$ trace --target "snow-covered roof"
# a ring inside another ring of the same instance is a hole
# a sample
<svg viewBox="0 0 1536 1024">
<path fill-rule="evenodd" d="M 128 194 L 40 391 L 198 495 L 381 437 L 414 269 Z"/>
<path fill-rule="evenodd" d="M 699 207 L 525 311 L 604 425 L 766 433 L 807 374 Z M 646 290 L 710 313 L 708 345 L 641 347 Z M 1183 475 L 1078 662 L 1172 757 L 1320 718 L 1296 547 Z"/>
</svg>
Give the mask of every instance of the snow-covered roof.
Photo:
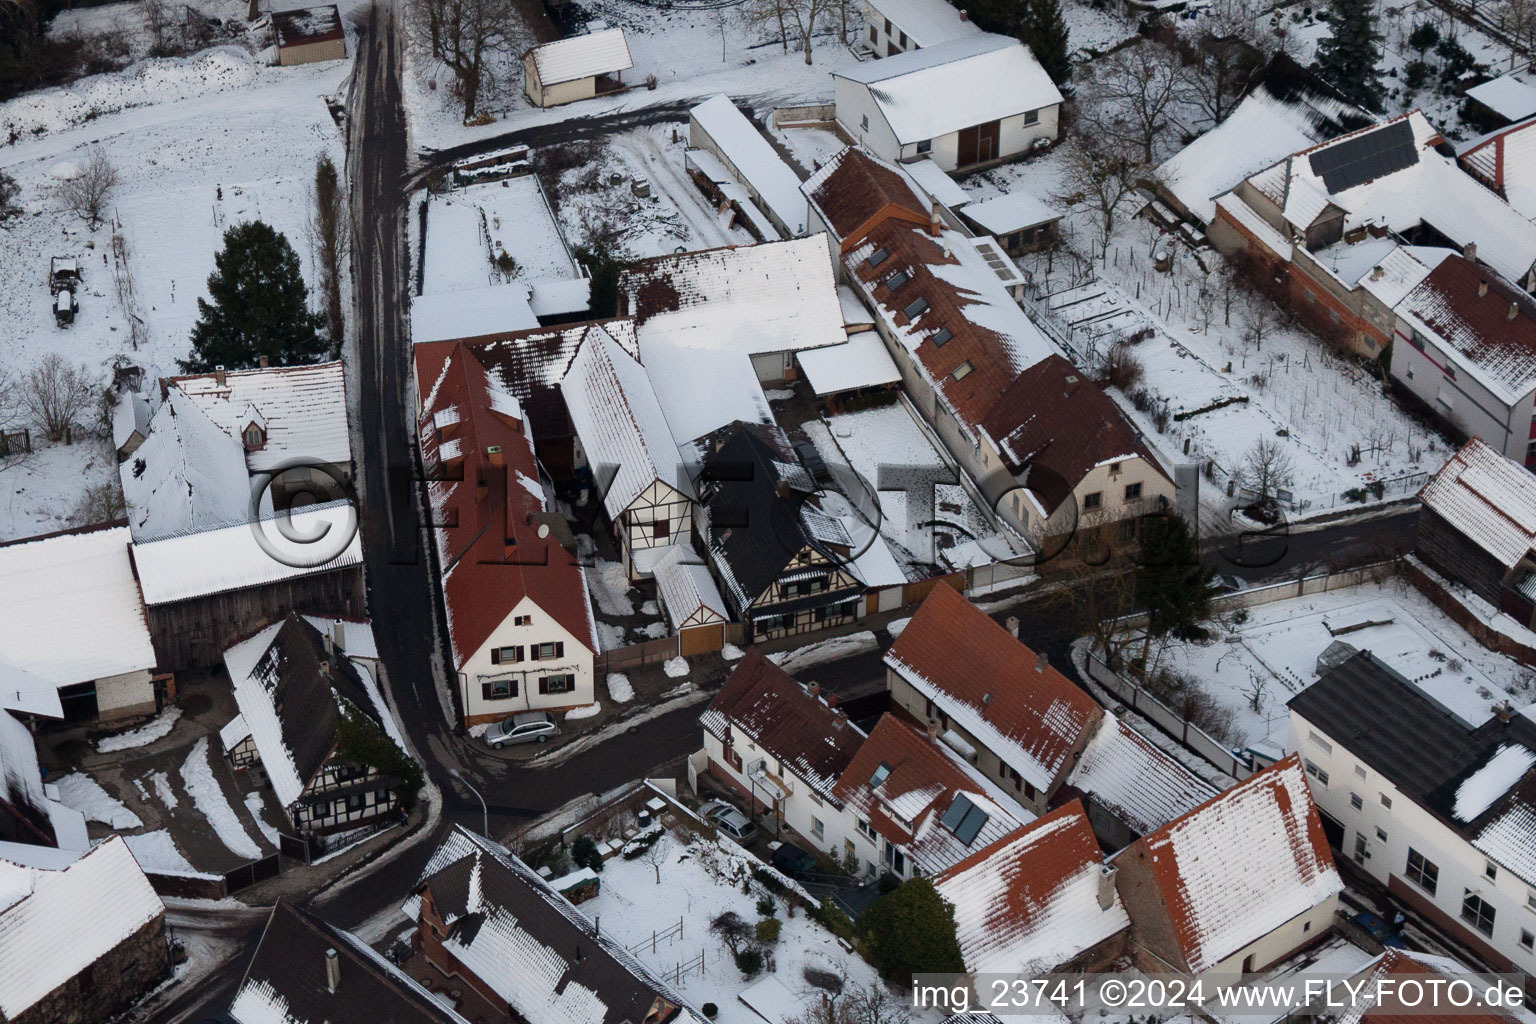
<svg viewBox="0 0 1536 1024">
<path fill-rule="evenodd" d="M 930 140 L 968 127 L 1062 103 L 1061 93 L 1027 47 L 1012 37 L 978 32 L 935 45 L 835 71 L 833 75 L 864 85 L 901 145 Z"/>
<path fill-rule="evenodd" d="M 679 448 L 736 421 L 765 424 L 774 423 L 771 410 L 749 355 L 744 352 L 698 349 L 677 345 L 642 328 L 640 335 L 641 357 Z"/>
<path fill-rule="evenodd" d="M 807 209 L 798 178 L 761 133 L 724 94 L 719 94 L 690 110 L 693 127 L 703 132 L 747 186 L 760 196 L 767 208 L 795 235 L 805 231 Z M 690 135 L 692 145 L 698 146 L 703 141 Z"/>
<path fill-rule="evenodd" d="M 1434 269 L 1446 258 L 1455 254 L 1453 250 L 1437 247 L 1397 245 L 1358 279 L 1358 286 L 1372 295 L 1387 308 L 1393 308 Z"/>
<path fill-rule="evenodd" d="M 686 498 L 694 496 L 692 486 L 680 465 L 676 443 L 645 369 L 600 326 L 590 327 L 560 386 L 584 453 L 603 491 L 603 503 L 611 520 L 616 522 L 657 480 Z"/>
<path fill-rule="evenodd" d="M 356 507 L 344 500 L 293 511 L 279 517 L 265 516 L 257 524 L 241 524 L 132 545 L 132 554 L 145 604 L 152 606 L 281 581 L 315 573 L 329 572 L 360 564 L 362 557 Z M 310 539 L 299 543 L 289 537 Z"/>
<path fill-rule="evenodd" d="M 61 687 L 154 668 L 156 660 L 129 551 L 130 530 L 119 526 L 76 531 L 0 546 L 0 691 L 30 691 L 42 685 Z"/>
<path fill-rule="evenodd" d="M 931 47 L 949 40 L 979 33 L 980 29 L 957 9 L 945 0 L 866 0 L 868 6 L 893 24 L 896 29 L 905 33 L 909 42 L 919 47 Z"/>
<path fill-rule="evenodd" d="M 1192 972 L 1198 974 L 1340 892 L 1343 886 L 1298 758 L 1294 755 L 1252 776 L 1180 818 L 1140 838 L 1117 857 L 1146 861 L 1168 915 L 1174 938 Z"/>
<path fill-rule="evenodd" d="M 674 631 L 681 627 L 727 621 L 730 616 L 708 567 L 691 550 L 679 545 L 667 545 L 653 563 L 652 570 L 661 602 Z"/>
<path fill-rule="evenodd" d="M 793 351 L 840 343 L 846 337 L 825 237 L 820 234 L 801 239 L 713 249 L 651 258 L 623 271 L 620 281 L 621 302 L 639 321 L 642 361 L 649 363 L 646 346 L 658 342 L 696 350 L 737 352 L 749 355 Z"/>
<path fill-rule="evenodd" d="M 1470 822 L 1478 818 L 1514 787 L 1536 763 L 1536 752 L 1518 743 L 1506 743 L 1498 746 L 1457 785 L 1451 813 L 1460 821 Z"/>
<path fill-rule="evenodd" d="M 270 16 L 276 43 L 279 49 L 288 47 L 342 39 L 344 34 L 337 6 L 328 5 L 272 12 Z"/>
<path fill-rule="evenodd" d="M 690 173 L 696 172 L 705 176 L 746 218 L 755 234 L 765 241 L 781 241 L 784 236 L 755 198 L 751 192 L 714 152 L 703 148 L 690 148 L 685 151 L 685 164 Z"/>
<path fill-rule="evenodd" d="M 1105 879 L 1102 854 L 1081 803 L 1073 801 L 949 868 L 933 880 L 938 893 L 954 906 L 956 933 L 968 972 L 1030 977 L 1053 970 L 1089 948 L 1130 926 L 1129 918 L 1110 877 Z"/>
<path fill-rule="evenodd" d="M 908 177 L 927 198 L 951 209 L 955 209 L 968 203 L 972 197 L 929 156 L 912 162 L 898 165 L 900 171 Z"/>
<path fill-rule="evenodd" d="M 1458 149 L 1458 160 L 1467 171 L 1504 197 L 1511 207 L 1527 218 L 1536 217 L 1536 118 L 1531 118 L 1475 140 Z"/>
<path fill-rule="evenodd" d="M 48 803 L 32 734 L 21 722 L 7 711 L 0 709 L 0 801 L 25 817 L 47 814 Z"/>
<path fill-rule="evenodd" d="M 113 836 L 61 869 L 31 868 L 0 859 L 0 1011 L 0 1016 L 12 1021 L 165 912 L 165 908 L 121 837 Z"/>
<path fill-rule="evenodd" d="M 151 420 L 149 433 L 141 445 L 118 467 L 134 540 L 147 541 L 195 530 L 210 529 L 249 520 L 252 489 L 244 445 L 212 419 L 200 403 L 178 389 L 172 389 Z"/>
<path fill-rule="evenodd" d="M 433 911 L 447 928 L 441 944 L 461 965 L 529 1024 L 604 1024 L 669 1018 L 680 1024 L 704 1024 L 703 1018 L 634 956 L 619 945 L 517 857 L 491 841 L 455 827 L 429 861 L 415 892 L 430 894 Z M 424 913 L 423 898 L 415 894 L 405 907 L 408 915 L 417 919 Z"/>
<path fill-rule="evenodd" d="M 538 81 L 545 86 L 626 70 L 634 66 L 624 33 L 621 28 L 611 28 L 574 36 L 533 47 L 527 52 L 533 61 Z"/>
<path fill-rule="evenodd" d="M 1195 217 L 1207 224 L 1215 217 L 1214 199 L 1249 176 L 1321 140 L 1304 111 L 1278 101 L 1262 88 L 1245 97 L 1227 119 L 1164 162 L 1158 169 L 1158 180 Z M 974 217 L 974 208 L 966 213 Z"/>
<path fill-rule="evenodd" d="M 464 290 L 424 294 L 413 298 L 411 308 L 412 344 L 430 343 L 435 341 L 488 339 L 494 336 L 538 328 L 540 324 L 530 303 L 530 290 L 526 283 L 512 282 Z"/>
<path fill-rule="evenodd" d="M 978 225 L 982 230 L 994 235 L 1003 235 L 1029 227 L 1060 220 L 1063 215 L 1062 211 L 1036 197 L 1025 192 L 1019 191 L 968 204 L 964 207 L 963 216 Z"/>
<path fill-rule="evenodd" d="M 886 665 L 947 715 L 953 724 L 967 732 L 1038 791 L 1049 792 L 1072 752 L 1080 747 L 1102 710 L 1094 700 L 953 589 L 941 586 L 932 591 L 885 655 Z"/>
<path fill-rule="evenodd" d="M 536 317 L 555 317 L 587 312 L 590 307 L 591 282 L 588 277 L 573 278 L 539 278 L 528 281 L 530 308 Z"/>
<path fill-rule="evenodd" d="M 246 466 L 253 472 L 267 471 L 296 458 L 348 467 L 351 461 L 344 368 L 340 360 L 321 364 L 228 371 L 221 386 L 218 373 L 173 378 L 169 383 L 199 406 L 223 431 L 238 440 L 252 419 L 265 429 L 266 439 L 262 448 L 245 453 Z"/>
<path fill-rule="evenodd" d="M 816 396 L 832 395 L 863 388 L 888 385 L 900 382 L 900 373 L 878 332 L 868 330 L 850 335 L 847 343 L 798 352 L 796 358 Z"/>
<path fill-rule="evenodd" d="M 227 751 L 251 736 L 251 729 L 243 714 L 237 714 L 219 729 L 220 744 Z"/>
<path fill-rule="evenodd" d="M 1466 372 L 1505 404 L 1514 407 L 1536 388 L 1536 300 L 1523 290 L 1461 256 L 1453 253 L 1420 280 L 1396 306 L 1397 315 L 1419 335 L 1436 342 L 1458 371 Z"/>
<path fill-rule="evenodd" d="M 147 437 L 151 415 L 151 411 L 147 397 L 138 392 L 121 391 L 117 393 L 112 415 L 114 447 L 120 449 L 137 433 L 141 438 Z"/>
<path fill-rule="evenodd" d="M 1215 199 L 1214 207 L 1228 216 L 1248 234 L 1258 241 L 1273 254 L 1283 260 L 1290 261 L 1292 254 L 1292 243 L 1243 201 L 1230 193 Z"/>
<path fill-rule="evenodd" d="M 1087 795 L 1138 834 L 1143 834 L 1188 812 L 1217 794 L 1217 790 L 1174 760 L 1116 717 L 1106 712 L 1066 783 Z"/>
<path fill-rule="evenodd" d="M 1536 114 L 1536 82 L 1532 82 L 1530 71 L 1523 69 L 1490 80 L 1467 90 L 1465 96 L 1477 102 L 1510 121 L 1518 121 Z"/>
</svg>

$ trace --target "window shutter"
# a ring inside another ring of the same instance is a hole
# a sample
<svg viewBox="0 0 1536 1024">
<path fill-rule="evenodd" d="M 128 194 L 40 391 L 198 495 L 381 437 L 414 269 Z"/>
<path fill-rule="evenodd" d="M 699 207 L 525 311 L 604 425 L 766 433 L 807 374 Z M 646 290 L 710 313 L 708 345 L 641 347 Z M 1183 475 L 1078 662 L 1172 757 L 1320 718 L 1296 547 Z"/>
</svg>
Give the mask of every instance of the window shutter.
<svg viewBox="0 0 1536 1024">
<path fill-rule="evenodd" d="M 529 653 L 530 659 L 535 661 L 540 660 L 540 645 L 536 643 L 531 645 Z"/>
<path fill-rule="evenodd" d="M 555 656 L 557 659 L 563 657 L 563 642 L 556 642 L 554 646 L 555 648 Z"/>
<path fill-rule="evenodd" d="M 493 699 L 492 684 L 487 682 L 481 684 L 482 698 L 484 700 L 489 700 Z"/>
<path fill-rule="evenodd" d="M 538 692 L 542 695 L 548 693 L 548 677 L 540 677 L 538 684 Z"/>
<path fill-rule="evenodd" d="M 501 664 L 501 650 L 498 648 L 493 648 L 491 652 L 491 662 L 493 665 L 497 665 Z"/>
</svg>

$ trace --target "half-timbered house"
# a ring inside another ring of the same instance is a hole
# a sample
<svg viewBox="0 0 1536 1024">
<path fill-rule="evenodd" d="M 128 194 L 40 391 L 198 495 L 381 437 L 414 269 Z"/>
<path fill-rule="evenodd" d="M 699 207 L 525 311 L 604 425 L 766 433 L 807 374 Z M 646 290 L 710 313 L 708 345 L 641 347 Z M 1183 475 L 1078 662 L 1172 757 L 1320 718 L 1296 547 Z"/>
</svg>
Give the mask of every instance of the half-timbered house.
<svg viewBox="0 0 1536 1024">
<path fill-rule="evenodd" d="M 690 543 L 693 487 L 680 463 L 677 446 L 645 369 L 600 326 L 594 325 L 588 329 L 560 387 L 578 436 L 577 474 L 599 493 L 625 568 L 631 579 L 651 575 L 657 557 L 671 545 Z"/>
<path fill-rule="evenodd" d="M 397 812 L 401 804 L 405 758 L 394 725 L 367 670 L 350 660 L 333 640 L 299 615 L 291 615 L 224 652 L 240 715 L 220 732 L 228 755 L 236 767 L 261 766 L 293 827 L 302 834 L 318 834 L 359 827 Z"/>
<path fill-rule="evenodd" d="M 701 506 L 699 530 L 727 601 L 746 626 L 746 641 L 793 635 L 847 623 L 859 617 L 863 587 L 850 566 L 852 542 L 841 521 L 822 512 L 811 497 L 817 488 L 777 427 L 738 423 L 728 430 L 718 449 L 706 459 L 700 480 Z"/>
</svg>

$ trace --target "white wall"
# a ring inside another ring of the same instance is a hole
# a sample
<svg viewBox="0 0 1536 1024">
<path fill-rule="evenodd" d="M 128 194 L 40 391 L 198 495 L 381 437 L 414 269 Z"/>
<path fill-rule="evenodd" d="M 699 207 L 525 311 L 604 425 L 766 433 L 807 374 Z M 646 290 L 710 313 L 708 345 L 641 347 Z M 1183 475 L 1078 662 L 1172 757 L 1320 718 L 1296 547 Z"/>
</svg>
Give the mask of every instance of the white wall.
<svg viewBox="0 0 1536 1024">
<path fill-rule="evenodd" d="M 574 636 L 530 599 L 524 598 L 492 633 L 488 641 L 466 661 L 459 674 L 460 695 L 468 725 L 497 720 L 521 711 L 567 708 L 589 705 L 594 701 L 594 672 L 590 638 Z M 561 694 L 539 695 L 538 677 L 566 672 L 575 674 L 574 690 Z M 482 682 L 509 679 L 517 683 L 516 697 L 488 700 L 482 698 Z M 563 642 L 564 657 L 554 660 L 530 660 L 529 649 L 533 644 Z M 516 645 L 524 646 L 524 661 L 513 664 L 492 664 L 492 649 Z M 531 623 L 522 627 L 514 624 L 516 617 L 524 615 L 531 617 Z"/>
<path fill-rule="evenodd" d="M 1478 382 L 1457 355 L 1428 337 L 1419 336 L 1424 347 L 1422 352 L 1413 343 L 1413 328 L 1401 318 L 1397 318 L 1396 333 L 1392 344 L 1390 372 L 1400 384 L 1415 394 L 1458 430 L 1469 436 L 1478 436 L 1512 460 L 1525 465 L 1533 413 L 1533 392 L 1526 392 L 1514 406 L 1507 406 Z M 1454 379 L 1448 378 L 1440 367 L 1450 366 L 1457 372 Z M 1442 396 L 1450 401 L 1450 408 L 1441 400 Z"/>
<path fill-rule="evenodd" d="M 1308 782 L 1319 809 L 1345 827 L 1342 854 L 1384 885 L 1393 876 L 1528 973 L 1536 973 L 1536 954 L 1519 946 L 1522 929 L 1536 934 L 1536 908 L 1529 901 L 1536 896 L 1536 889 L 1502 865 L 1496 865 L 1497 878 L 1489 880 L 1484 872 L 1490 860 L 1439 819 L 1413 801 L 1388 780 L 1362 763 L 1329 733 L 1326 726 L 1312 723 L 1292 710 L 1287 739 L 1287 751 L 1299 753 L 1307 767 Z M 1486 936 L 1461 920 L 1462 895 L 1469 888 L 1495 908 L 1493 936 Z M 1432 896 L 1407 879 L 1406 866 L 1410 846 L 1439 868 L 1437 890 Z M 1362 861 L 1354 856 L 1357 836 L 1365 835 L 1367 856 Z M 1351 795 L 1359 795 L 1362 806 L 1356 810 Z M 1314 768 L 1328 775 L 1324 785 Z M 1388 836 L 1384 842 L 1377 834 L 1378 827 Z M 1381 800 L 1384 795 L 1391 804 L 1390 809 Z"/>
<path fill-rule="evenodd" d="M 876 106 L 867 86 L 839 77 L 834 77 L 836 120 L 856 143 L 861 142 L 878 157 L 892 162 L 901 158 L 901 147 L 893 132 Z"/>
<path fill-rule="evenodd" d="M 101 719 L 153 712 L 155 708 L 154 690 L 151 673 L 148 669 L 99 679 L 95 684 L 98 714 Z"/>
<path fill-rule="evenodd" d="M 1021 113 L 1002 119 L 999 128 L 999 149 L 997 159 L 1008 159 L 1028 152 L 1038 138 L 1047 138 L 1054 141 L 1058 136 L 1059 104 L 1037 110 L 1038 121 L 1034 124 L 1026 124 L 1026 115 Z M 916 142 L 900 147 L 899 156 L 889 158 L 907 161 L 929 156 L 945 171 L 954 172 L 959 165 L 959 131 L 932 139 L 930 152 L 921 152 Z"/>
<path fill-rule="evenodd" d="M 1236 952 L 1211 968 L 1208 973 L 1217 974 L 1242 974 L 1247 958 L 1252 957 L 1251 970 L 1259 971 L 1287 957 L 1295 951 L 1321 938 L 1330 931 L 1339 903 L 1339 897 L 1335 894 Z"/>
</svg>

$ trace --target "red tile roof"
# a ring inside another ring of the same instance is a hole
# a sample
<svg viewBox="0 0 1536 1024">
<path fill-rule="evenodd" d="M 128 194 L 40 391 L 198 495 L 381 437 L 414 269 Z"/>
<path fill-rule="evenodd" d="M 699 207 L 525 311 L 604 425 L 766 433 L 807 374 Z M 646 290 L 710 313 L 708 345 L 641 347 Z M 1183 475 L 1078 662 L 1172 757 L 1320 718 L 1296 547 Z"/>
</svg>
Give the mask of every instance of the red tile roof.
<svg viewBox="0 0 1536 1024">
<path fill-rule="evenodd" d="M 1070 754 L 1081 747 L 1103 712 L 1098 703 L 952 588 L 935 587 L 886 654 L 885 662 L 948 715 L 953 722 L 1018 771 L 1032 785 L 1045 792 L 1062 772 Z"/>
<path fill-rule="evenodd" d="M 419 430 L 424 465 L 433 482 L 430 488 L 451 642 L 458 668 L 477 651 L 524 597 L 529 598 L 594 652 L 597 646 L 584 579 L 574 556 L 551 536 L 538 536 L 539 517 L 544 513 L 537 463 L 515 399 L 492 380 L 466 344 L 416 346 L 417 372 L 422 390 Z M 492 463 L 498 445 L 502 465 Z"/>
<path fill-rule="evenodd" d="M 1030 973 L 1053 969 L 1130 924 L 1111 884 L 1109 907 L 1099 904 L 1103 857 L 1081 802 L 1073 801 L 948 868 L 933 880 L 938 892 L 954 905 L 957 931 L 968 970 L 980 973 Z"/>
<path fill-rule="evenodd" d="M 1133 843 L 1117 857 L 1148 860 L 1178 946 L 1190 970 L 1199 974 L 1339 892 L 1343 887 L 1298 757 L 1293 754 Z"/>
<path fill-rule="evenodd" d="M 908 222 L 923 225 L 929 223 L 930 209 L 897 170 L 852 147 L 842 151 L 807 181 L 804 187 L 807 197 L 839 239 L 845 250 L 861 239 L 860 228 L 874 226 L 870 223 L 878 214 L 905 216 Z"/>
<path fill-rule="evenodd" d="M 1018 829 L 1031 816 L 968 765 L 963 764 L 944 747 L 889 713 L 877 723 L 833 788 L 833 796 L 869 822 L 876 832 L 894 845 L 903 848 L 926 874 L 935 874 Z M 987 815 L 978 833 L 968 844 L 940 822 L 942 817 L 962 795 Z M 883 768 L 885 775 L 878 785 L 870 785 Z"/>
<path fill-rule="evenodd" d="M 1484 987 L 1471 969 L 1447 958 L 1387 948 L 1367 981 L 1367 991 L 1374 991 L 1377 983 L 1389 978 L 1400 982 L 1411 977 L 1421 978 L 1438 976 L 1448 979 L 1462 979 L 1472 983 L 1474 993 L 1481 993 Z M 1350 1008 L 1337 1017 L 1338 1024 L 1420 1024 L 1432 1018 L 1423 1011 L 1434 1004 L 1429 1001 L 1434 994 L 1426 988 L 1424 999 L 1416 1008 L 1406 1008 L 1392 1003 L 1372 1004 L 1365 1008 Z M 1502 1012 L 1494 1006 L 1479 1013 L 1469 1006 L 1466 1010 L 1434 1019 L 1454 1020 L 1458 1024 L 1521 1024 L 1529 1019 L 1529 1014 Z M 1410 989 L 1403 995 L 1412 1000 L 1414 990 Z M 1463 993 L 1457 992 L 1457 998 L 1462 998 Z"/>
<path fill-rule="evenodd" d="M 1170 476 L 1113 400 L 1096 384 L 1064 358 L 1053 354 L 1021 372 L 981 421 L 982 430 L 996 443 L 1010 471 L 1016 474 L 1030 467 L 1028 486 L 1052 514 L 1090 470 L 1104 461 L 1138 456 L 1171 482 Z"/>
<path fill-rule="evenodd" d="M 747 738 L 824 795 L 830 795 L 836 781 L 848 767 L 866 736 L 848 720 L 754 648 L 750 648 L 700 718 L 703 728 L 723 740 L 729 731 Z"/>
<path fill-rule="evenodd" d="M 1458 255 L 1448 256 L 1405 296 L 1399 307 L 1410 321 L 1415 318 L 1459 355 L 1463 366 L 1506 403 L 1513 403 L 1536 387 L 1536 300 L 1497 274 Z"/>
</svg>

